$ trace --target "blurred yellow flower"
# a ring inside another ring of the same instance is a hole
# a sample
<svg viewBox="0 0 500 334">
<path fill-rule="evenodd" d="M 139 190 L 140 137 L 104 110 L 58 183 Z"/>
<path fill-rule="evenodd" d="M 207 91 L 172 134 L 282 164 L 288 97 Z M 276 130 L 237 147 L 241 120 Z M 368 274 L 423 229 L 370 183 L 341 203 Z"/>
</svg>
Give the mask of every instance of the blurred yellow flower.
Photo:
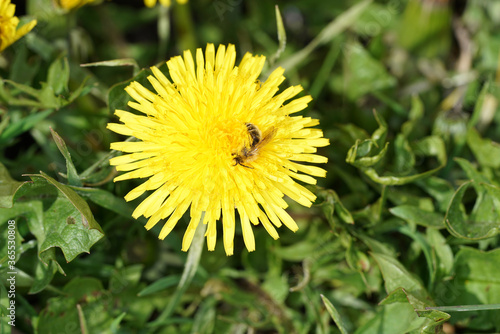
<svg viewBox="0 0 500 334">
<path fill-rule="evenodd" d="M 15 12 L 15 5 L 11 4 L 10 0 L 0 0 L 0 52 L 12 44 L 32 30 L 37 23 L 37 21 L 33 20 L 25 24 L 21 28 L 17 29 L 19 22 L 18 17 L 14 16 Z"/>
<path fill-rule="evenodd" d="M 146 6 L 151 8 L 155 6 L 157 2 L 157 0 L 144 0 L 144 2 Z M 159 1 L 162 6 L 169 7 L 171 4 L 171 0 L 159 0 Z M 188 0 L 176 0 L 176 2 L 180 4 L 184 4 L 188 2 Z"/>
<path fill-rule="evenodd" d="M 83 6 L 89 3 L 96 1 L 97 0 L 58 0 L 59 6 L 64 9 L 69 10 L 75 9 Z"/>
<path fill-rule="evenodd" d="M 169 217 L 158 236 L 164 240 L 189 208 L 191 220 L 184 235 L 182 250 L 187 251 L 201 218 L 207 226 L 206 236 L 209 251 L 215 249 L 217 232 L 216 223 L 221 217 L 224 245 L 227 255 L 233 255 L 235 228 L 235 210 L 239 213 L 244 242 L 249 251 L 256 249 L 252 226 L 261 223 L 274 240 L 279 237 L 275 228 L 283 224 L 293 231 L 299 229 L 294 220 L 284 209 L 289 205 L 282 199 L 285 195 L 308 208 L 317 197 L 293 179 L 314 185 L 316 181 L 312 176 L 325 177 L 326 170 L 302 163 L 327 163 L 327 158 L 314 154 L 317 147 L 327 146 L 329 142 L 320 129 L 310 128 L 319 124 L 318 120 L 307 117 L 290 115 L 306 108 L 312 98 L 308 95 L 283 104 L 303 90 L 301 86 L 292 86 L 275 95 L 284 79 L 284 69 L 276 68 L 263 84 L 258 80 L 265 62 L 265 57 L 245 54 L 239 66 L 235 66 L 236 53 L 234 45 L 220 45 L 216 53 L 213 44 L 208 44 L 204 56 L 201 49 L 196 50 L 196 60 L 189 51 L 166 62 L 172 82 L 156 67 L 151 68 L 153 74 L 148 79 L 156 93 L 150 91 L 137 82 L 132 82 L 125 90 L 137 102 L 129 102 L 129 106 L 145 115 L 119 110 L 115 112 L 123 124 L 109 123 L 108 129 L 126 136 L 133 136 L 141 141 L 112 143 L 111 148 L 128 154 L 111 159 L 110 163 L 126 173 L 113 179 L 117 181 L 138 178 L 148 178 L 124 197 L 128 202 L 151 190 L 155 190 L 134 210 L 133 217 L 144 216 L 149 219 L 146 228 L 150 229 L 162 219 Z"/>
</svg>

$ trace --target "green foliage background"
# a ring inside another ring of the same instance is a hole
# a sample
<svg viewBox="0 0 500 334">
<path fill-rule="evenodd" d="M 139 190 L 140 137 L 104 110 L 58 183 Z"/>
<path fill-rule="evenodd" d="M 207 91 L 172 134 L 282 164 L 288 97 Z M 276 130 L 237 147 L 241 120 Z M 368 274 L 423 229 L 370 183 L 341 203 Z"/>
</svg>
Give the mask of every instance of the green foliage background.
<svg viewBox="0 0 500 334">
<path fill-rule="evenodd" d="M 495 1 L 380 0 L 348 1 L 299 0 L 275 3 L 264 0 L 192 0 L 186 5 L 148 9 L 139 1 L 103 1 L 68 13 L 56 7 L 52 0 L 31 0 L 17 4 L 17 14 L 38 19 L 36 29 L 0 54 L 0 277 L 0 333 L 384 333 L 500 333 L 500 126 L 499 99 L 500 3 Z M 319 198 L 310 210 L 290 202 L 289 211 L 301 227 L 297 233 L 280 229 L 281 238 L 274 242 L 260 226 L 255 229 L 257 251 L 248 254 L 237 229 L 234 256 L 226 258 L 221 241 L 212 253 L 199 243 L 187 254 L 179 251 L 186 219 L 163 242 L 157 239 L 158 229 L 146 232 L 143 219 L 134 220 L 130 215 L 138 202 L 126 203 L 122 197 L 141 181 L 111 182 L 117 171 L 109 166 L 110 143 L 124 139 L 105 129 L 116 108 L 124 109 L 129 98 L 123 88 L 133 80 L 144 82 L 150 67 L 188 50 L 205 47 L 206 43 L 235 43 L 240 58 L 246 51 L 269 56 L 263 79 L 276 65 L 286 68 L 287 85 L 301 84 L 314 99 L 305 114 L 321 119 L 321 127 L 332 144 L 320 152 L 329 158 L 327 177 L 312 189 Z M 16 220 L 16 330 L 8 324 L 9 286 L 8 220 Z"/>
</svg>

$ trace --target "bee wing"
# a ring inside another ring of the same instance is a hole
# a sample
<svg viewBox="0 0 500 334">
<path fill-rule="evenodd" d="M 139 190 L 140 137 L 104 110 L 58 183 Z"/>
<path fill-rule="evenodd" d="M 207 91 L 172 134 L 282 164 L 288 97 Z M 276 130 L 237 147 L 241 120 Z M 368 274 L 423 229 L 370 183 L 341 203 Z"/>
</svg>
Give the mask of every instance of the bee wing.
<svg viewBox="0 0 500 334">
<path fill-rule="evenodd" d="M 261 147 L 265 145 L 273 139 L 277 132 L 277 129 L 273 127 L 270 127 L 263 135 L 261 141 L 260 141 L 251 149 L 250 154 L 252 154 L 258 151 Z"/>
<path fill-rule="evenodd" d="M 274 138 L 277 132 L 277 130 L 275 127 L 271 127 L 263 134 L 262 139 L 259 143 L 259 145 L 263 145 L 267 143 L 272 139 Z"/>
</svg>

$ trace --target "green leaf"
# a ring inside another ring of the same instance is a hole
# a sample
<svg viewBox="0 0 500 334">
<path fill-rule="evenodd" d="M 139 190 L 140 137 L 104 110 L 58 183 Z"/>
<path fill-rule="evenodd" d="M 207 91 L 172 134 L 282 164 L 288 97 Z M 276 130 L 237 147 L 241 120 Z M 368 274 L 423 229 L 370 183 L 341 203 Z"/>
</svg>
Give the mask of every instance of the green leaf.
<svg viewBox="0 0 500 334">
<path fill-rule="evenodd" d="M 404 123 L 401 127 L 401 133 L 404 137 L 408 138 L 412 131 L 418 126 L 417 122 L 424 116 L 424 107 L 422 102 L 418 95 L 412 95 L 411 109 L 409 113 L 409 120 Z"/>
<path fill-rule="evenodd" d="M 118 214 L 124 217 L 128 218 L 132 217 L 133 210 L 129 204 L 122 197 L 118 197 L 107 191 L 102 189 L 93 188 L 85 187 L 80 187 L 70 186 L 78 195 L 88 199 L 94 203 L 100 206 Z M 142 223 L 146 224 L 146 219 L 141 216 L 137 220 Z"/>
<path fill-rule="evenodd" d="M 359 42 L 350 42 L 345 47 L 345 60 L 341 85 L 336 77 L 334 79 L 333 86 L 338 91 L 345 93 L 350 100 L 355 100 L 366 94 L 396 86 L 396 79 L 387 72 L 384 65 L 379 61 L 373 58 Z"/>
<path fill-rule="evenodd" d="M 121 266 L 113 271 L 112 275 L 109 281 L 109 290 L 113 292 L 119 292 L 123 290 L 126 286 L 131 285 L 137 285 L 140 281 L 144 266 L 141 264 L 130 265 L 125 267 Z"/>
<path fill-rule="evenodd" d="M 478 240 L 491 237 L 498 234 L 500 226 L 499 222 L 499 209 L 491 196 L 489 196 L 487 188 L 483 185 L 473 181 L 470 181 L 461 185 L 457 190 L 451 201 L 445 217 L 445 223 L 450 233 L 456 237 L 471 240 Z M 469 217 L 467 216 L 462 201 L 465 193 L 471 184 L 475 186 L 477 194 L 477 198 L 473 209 Z"/>
<path fill-rule="evenodd" d="M 16 192 L 21 186 L 24 182 L 17 181 L 12 178 L 11 177 L 8 171 L 2 163 L 0 163 L 0 208 L 11 208 L 13 205 L 13 199 Z"/>
<path fill-rule="evenodd" d="M 28 274 L 21 269 L 20 270 L 17 266 L 16 269 L 16 287 L 28 288 L 29 287 L 33 284 L 33 278 Z M 6 279 L 10 277 L 11 274 L 8 273 L 9 269 L 8 267 L 3 267 L 5 268 L 0 269 L 0 280 L 2 283 L 6 282 Z"/>
<path fill-rule="evenodd" d="M 103 289 L 102 284 L 98 279 L 92 278 L 75 278 L 64 287 L 65 296 L 61 297 L 51 298 L 47 304 L 46 308 L 41 311 L 39 316 L 38 329 L 39 333 L 56 333 L 68 331 L 76 332 L 81 330 L 81 319 L 78 313 L 77 305 L 80 305 L 86 318 L 91 322 L 90 328 L 102 332 L 99 328 L 109 328 L 112 322 L 112 318 L 108 315 L 112 311 L 109 302 L 109 294 Z M 92 325 L 96 323 L 100 324 L 96 328 Z"/>
<path fill-rule="evenodd" d="M 65 101 L 63 97 L 59 95 L 56 95 L 52 87 L 48 83 L 42 82 L 41 85 L 41 89 L 38 91 L 37 98 L 40 101 L 39 106 L 42 106 L 46 108 L 51 108 L 58 109 L 65 105 Z"/>
<path fill-rule="evenodd" d="M 398 288 L 403 288 L 421 300 L 427 300 L 429 296 L 426 290 L 423 286 L 420 280 L 411 273 L 398 261 L 393 257 L 384 254 L 373 253 L 371 254 L 376 261 L 381 271 L 384 278 L 385 291 L 388 293 Z"/>
<path fill-rule="evenodd" d="M 367 219 L 370 223 L 375 224 L 380 222 L 382 215 L 385 211 L 386 200 L 388 195 L 387 187 L 382 185 L 381 195 L 375 202 L 370 204 L 366 206 L 361 210 L 354 213 L 354 220 L 363 219 Z"/>
<path fill-rule="evenodd" d="M 482 184 L 481 184 L 491 197 L 492 200 L 495 208 L 496 208 L 497 212 L 500 212 L 500 187 L 490 184 L 484 183 Z"/>
<path fill-rule="evenodd" d="M 57 48 L 54 43 L 47 40 L 43 38 L 41 34 L 29 34 L 24 37 L 27 43 L 28 49 L 32 50 L 37 54 L 41 56 L 45 61 L 49 62 L 55 53 Z M 42 8 L 44 9 L 38 11 L 37 14 L 43 13 L 50 7 L 46 6 Z"/>
<path fill-rule="evenodd" d="M 446 149 L 445 145 L 443 141 L 440 137 L 436 136 L 429 136 L 412 144 L 412 148 L 417 156 L 428 156 L 435 157 L 438 161 L 440 165 L 436 170 L 441 168 L 446 164 L 447 160 Z"/>
<path fill-rule="evenodd" d="M 10 71 L 9 79 L 13 81 L 25 84 L 32 84 L 34 78 L 40 70 L 41 59 L 38 57 L 28 57 L 28 50 L 25 44 L 16 45 L 16 55 L 13 60 Z"/>
<path fill-rule="evenodd" d="M 179 284 L 181 276 L 179 275 L 170 275 L 172 276 L 165 277 L 157 280 L 139 292 L 138 296 L 140 296 L 140 297 L 149 295 L 157 293 L 161 291 L 163 291 L 173 286 L 175 286 Z"/>
<path fill-rule="evenodd" d="M 404 12 L 400 19 L 400 23 L 396 30 L 398 40 L 400 45 L 406 49 L 415 53 L 420 56 L 431 58 L 441 55 L 449 51 L 451 44 L 450 28 L 452 21 L 452 10 L 447 6 L 432 6 L 431 10 L 427 4 L 415 0 L 408 1 Z"/>
<path fill-rule="evenodd" d="M 354 233 L 356 234 L 354 235 L 362 241 L 367 246 L 368 246 L 372 253 L 382 254 L 386 255 L 390 257 L 395 257 L 397 253 L 393 250 L 395 249 L 390 248 L 390 245 L 369 237 L 363 234 Z"/>
<path fill-rule="evenodd" d="M 9 84 L 13 86 L 21 92 L 25 93 L 33 97 L 38 97 L 39 95 L 39 91 L 36 89 L 28 85 L 21 84 L 14 81 L 4 79 L 3 81 L 2 79 L 2 83 L 4 82 Z"/>
<path fill-rule="evenodd" d="M 50 261 L 47 265 L 40 261 L 38 261 L 36 267 L 35 274 L 35 278 L 31 286 L 29 291 L 31 294 L 35 294 L 45 289 L 49 284 L 52 280 L 55 274 L 58 269 L 58 264 L 54 261 Z"/>
<path fill-rule="evenodd" d="M 401 206 L 394 207 L 389 210 L 393 215 L 402 219 L 410 223 L 419 225 L 427 227 L 442 228 L 446 227 L 444 223 L 444 216 L 436 212 L 425 210 L 415 206 L 409 205 L 399 205 Z"/>
<path fill-rule="evenodd" d="M 58 109 L 64 105 L 64 99 L 59 96 L 55 96 L 54 92 L 52 87 L 45 82 L 41 82 L 41 89 L 39 90 L 33 88 L 29 86 L 20 84 L 13 81 L 8 80 L 4 80 L 4 82 L 8 83 L 20 91 L 31 96 L 37 100 L 22 98 L 12 98 L 12 97 L 8 99 L 8 104 L 15 106 L 22 106 L 35 107 L 41 109 Z M 2 95 L 8 94 L 5 90 Z"/>
<path fill-rule="evenodd" d="M 43 333 L 81 332 L 81 323 L 85 321 L 89 333 L 109 333 L 117 324 L 125 309 L 128 316 L 135 320 L 132 327 L 124 326 L 125 332 L 130 329 L 144 328 L 156 305 L 162 305 L 161 300 L 164 296 L 158 299 L 159 303 L 154 303 L 152 299 L 147 297 L 137 298 L 138 288 L 136 282 L 137 268 L 142 266 L 122 267 L 114 272 L 121 282 L 119 290 L 113 291 L 104 289 L 101 280 L 91 277 L 81 277 L 75 278 L 65 285 L 60 296 L 49 299 L 44 309 L 39 312 L 38 319 L 38 332 Z M 128 279 L 132 272 L 132 280 Z"/>
<path fill-rule="evenodd" d="M 335 210 L 338 216 L 346 223 L 350 224 L 354 224 L 354 220 L 351 214 L 347 209 L 342 203 L 336 192 L 330 189 L 326 190 L 322 190 L 318 192 L 318 198 L 324 200 L 318 205 L 320 205 L 324 213 L 332 228 L 336 227 L 335 226 L 335 221 L 333 217 Z"/>
<path fill-rule="evenodd" d="M 353 334 L 390 334 L 413 333 L 417 333 L 421 328 L 425 326 L 428 321 L 427 319 L 418 317 L 412 306 L 407 302 L 400 302 L 398 303 L 394 303 L 380 307 L 375 314 L 375 316 L 356 330 Z"/>
<path fill-rule="evenodd" d="M 371 179 L 375 182 L 385 185 L 402 185 L 426 178 L 444 167 L 447 159 L 445 145 L 441 138 L 434 136 L 426 137 L 410 145 L 402 135 L 397 136 L 395 146 L 396 162 L 394 175 L 379 175 L 374 166 L 379 163 L 386 154 L 388 145 L 385 141 L 387 133 L 387 126 L 384 120 L 374 111 L 375 117 L 379 126 L 377 130 L 373 133 L 370 139 L 366 139 L 362 141 L 357 140 L 355 145 L 351 147 L 347 154 L 346 162 L 347 162 L 359 168 Z M 415 159 L 415 156 L 427 156 L 436 157 L 440 165 L 435 168 L 419 174 L 407 175 L 412 171 Z M 414 112 L 418 114 L 419 110 Z"/>
<path fill-rule="evenodd" d="M 119 316 L 114 319 L 110 326 L 110 329 L 111 333 L 116 334 L 120 333 L 119 328 L 120 328 L 120 324 L 123 319 L 127 314 L 126 312 L 122 312 Z"/>
<path fill-rule="evenodd" d="M 275 65 L 274 68 L 281 67 L 290 70 L 294 68 L 299 64 L 305 60 L 310 59 L 309 55 L 319 46 L 330 42 L 331 40 L 349 27 L 353 25 L 361 14 L 365 11 L 372 0 L 365 0 L 353 6 L 348 10 L 339 15 L 322 30 L 307 46 L 286 59 Z"/>
<path fill-rule="evenodd" d="M 30 86 L 21 84 L 10 80 L 0 80 L 0 99 L 2 99 L 9 105 L 13 106 L 34 107 L 40 109 L 58 109 L 72 102 L 78 97 L 88 92 L 91 87 L 85 85 L 88 79 L 88 76 L 83 80 L 81 85 L 74 91 L 70 95 L 68 100 L 60 94 L 68 91 L 69 67 L 67 60 L 58 59 L 52 65 L 48 75 L 47 82 L 41 82 L 41 88 L 37 90 Z M 15 88 L 15 95 L 12 95 L 10 91 L 6 89 L 4 83 L 7 83 Z M 33 98 L 22 97 L 23 93 Z M 21 94 L 21 98 L 16 96 Z"/>
<path fill-rule="evenodd" d="M 421 179 L 425 178 L 433 174 L 443 167 L 440 167 L 435 169 L 427 171 L 422 173 L 409 176 L 405 176 L 401 177 L 397 176 L 380 176 L 374 169 L 370 168 L 364 171 L 367 176 L 372 180 L 377 183 L 385 185 L 402 185 L 414 182 Z"/>
<path fill-rule="evenodd" d="M 191 283 L 198 268 L 204 243 L 206 224 L 202 224 L 204 217 L 204 213 L 203 213 L 194 235 L 191 246 L 189 249 L 187 258 L 182 276 L 178 286 L 172 298 L 167 306 L 154 322 L 150 323 L 150 326 L 154 327 L 159 326 L 170 317 L 180 301 L 180 299 L 184 294 Z"/>
<path fill-rule="evenodd" d="M 346 256 L 345 254 L 346 261 L 350 268 L 354 269 L 361 274 L 370 270 L 370 262 L 366 254 L 358 250 L 354 247 L 352 243 L 350 243 L 346 251 Z"/>
<path fill-rule="evenodd" d="M 342 136 L 339 138 L 347 144 L 344 145 L 351 145 L 352 142 L 358 140 L 364 140 L 369 138 L 370 137 L 366 130 L 359 127 L 354 124 L 339 124 L 338 127 L 342 132 Z M 380 129 L 380 125 L 379 123 L 379 127 Z"/>
<path fill-rule="evenodd" d="M 472 130 L 474 126 L 479 125 L 477 124 L 481 122 L 481 115 L 483 110 L 483 106 L 487 95 L 489 94 L 491 83 L 491 81 L 487 81 L 483 86 L 476 101 L 472 115 L 467 125 L 468 130 Z"/>
<path fill-rule="evenodd" d="M 47 82 L 48 86 L 50 86 L 55 94 L 61 94 L 68 91 L 68 83 L 70 74 L 68 61 L 66 57 L 60 57 L 54 61 L 50 66 L 48 71 Z"/>
<path fill-rule="evenodd" d="M 286 45 L 286 32 L 278 5 L 275 5 L 275 10 L 277 29 L 278 39 L 279 45 L 278 49 L 274 55 L 270 58 L 270 63 L 273 64 L 280 56 L 285 49 Z"/>
<path fill-rule="evenodd" d="M 433 197 L 437 202 L 440 211 L 445 212 L 455 192 L 455 190 L 448 181 L 437 177 L 433 176 L 416 181 L 416 185 Z"/>
<path fill-rule="evenodd" d="M 425 334 L 443 333 L 442 328 L 442 324 L 450 319 L 450 315 L 442 311 L 426 309 L 427 307 L 432 306 L 425 301 L 417 298 L 413 295 L 402 288 L 398 288 L 390 293 L 379 305 L 388 305 L 396 303 L 407 303 L 411 305 L 418 316 L 422 318 L 426 318 L 426 321 L 422 325 L 420 333 Z"/>
<path fill-rule="evenodd" d="M 78 88 L 72 92 L 71 93 L 68 98 L 65 102 L 65 104 L 69 104 L 73 102 L 74 100 L 80 96 L 87 94 L 91 89 L 93 87 L 89 86 L 86 86 L 87 81 L 90 79 L 90 76 L 86 76 Z"/>
<path fill-rule="evenodd" d="M 260 285 L 263 291 L 267 292 L 272 297 L 274 301 L 280 304 L 284 304 L 290 292 L 294 287 L 290 288 L 288 280 L 282 275 L 282 270 L 281 266 L 277 262 L 280 260 L 273 260 L 278 258 L 274 257 L 268 260 L 270 269 L 267 274 L 264 282 Z M 307 262 L 304 266 L 304 270 L 308 270 L 307 267 L 308 266 Z M 299 282 L 299 289 L 301 282 Z"/>
<path fill-rule="evenodd" d="M 0 145 L 4 145 L 10 141 L 14 138 L 27 131 L 28 131 L 41 121 L 43 120 L 53 113 L 55 111 L 52 109 L 47 109 L 49 110 L 40 111 L 29 115 L 15 122 L 8 125 L 0 134 Z"/>
<path fill-rule="evenodd" d="M 324 214 L 330 225 L 333 229 L 335 226 L 335 221 L 334 217 L 335 207 L 335 199 L 334 195 L 325 191 L 322 191 L 321 194 L 318 194 L 318 198 L 323 198 L 323 201 L 320 205 Z"/>
<path fill-rule="evenodd" d="M 470 128 L 467 133 L 467 143 L 472 152 L 478 161 L 479 165 L 483 167 L 500 168 L 500 144 L 492 141 L 491 139 L 482 139 L 478 132 L 475 128 Z"/>
<path fill-rule="evenodd" d="M 446 164 L 446 152 L 444 143 L 441 138 L 434 136 L 429 136 L 413 144 L 412 145 L 413 152 L 418 156 L 432 156 L 436 157 L 440 165 L 433 169 L 421 173 L 408 176 L 404 176 L 388 175 L 380 176 L 375 169 L 371 168 L 364 170 L 364 173 L 375 182 L 386 185 L 401 185 L 414 182 L 428 177 L 443 168 Z"/>
<path fill-rule="evenodd" d="M 390 3 L 379 3 L 375 2 L 370 4 L 368 9 L 360 16 L 352 30 L 353 31 L 362 36 L 369 36 L 374 39 L 379 37 L 379 34 L 385 32 L 389 28 L 393 26 L 393 22 L 399 16 L 395 15 L 388 15 L 388 11 L 393 10 Z M 374 30 L 374 24 L 378 25 Z"/>
<path fill-rule="evenodd" d="M 435 263 L 433 260 L 431 247 L 426 238 L 418 231 L 412 229 L 408 225 L 397 227 L 397 231 L 403 234 L 408 236 L 415 241 L 416 245 L 421 249 L 425 257 L 427 263 L 427 267 L 429 278 L 428 286 L 432 287 L 435 281 L 436 276 Z"/>
<path fill-rule="evenodd" d="M 462 158 L 456 158 L 454 159 L 466 174 L 469 179 L 475 182 L 474 186 L 477 192 L 480 192 L 481 190 L 480 186 L 477 185 L 480 183 L 490 183 L 490 180 L 482 173 L 478 172 L 476 168 L 473 166 L 471 162 Z"/>
<path fill-rule="evenodd" d="M 446 240 L 443 236 L 440 231 L 430 228 L 426 230 L 426 237 L 430 246 L 432 250 L 433 263 L 434 270 L 436 274 L 436 281 L 449 275 L 450 275 L 454 262 L 454 255 L 450 245 L 447 244 Z"/>
<path fill-rule="evenodd" d="M 80 178 L 72 161 L 71 156 L 63 139 L 51 128 L 50 129 L 51 133 L 54 140 L 59 150 L 65 158 L 66 162 L 67 174 L 69 185 L 78 186 L 82 185 Z"/>
<path fill-rule="evenodd" d="M 9 316 L 10 311 L 6 308 L 10 307 L 10 298 L 8 297 L 8 293 L 6 287 L 4 284 L 0 284 L 0 333 L 11 334 L 11 331 L 13 327 L 8 323 L 12 320 Z"/>
<path fill-rule="evenodd" d="M 351 147 L 347 153 L 346 162 L 358 167 L 369 167 L 377 164 L 385 155 L 389 144 L 385 142 L 387 134 L 387 125 L 384 119 L 374 110 L 374 116 L 379 126 L 373 133 L 370 139 L 361 140 L 357 140 L 354 146 Z"/>
<path fill-rule="evenodd" d="M 325 254 L 329 254 L 332 252 L 343 252 L 342 246 L 340 245 L 341 241 L 334 233 L 330 233 L 326 234 L 319 232 L 317 226 L 312 225 L 306 232 L 307 232 L 300 240 L 296 240 L 293 243 L 276 247 L 273 251 L 278 259 L 293 262 L 301 262 L 309 258 L 316 259 Z"/>
<path fill-rule="evenodd" d="M 487 252 L 468 247 L 464 247 L 456 254 L 454 269 L 454 277 L 452 281 L 444 284 L 441 288 L 443 290 L 441 303 L 447 305 L 460 306 L 467 307 L 467 305 L 488 304 L 500 304 L 500 265 L 500 248 Z M 498 317 L 498 311 L 477 311 L 475 312 L 461 312 L 457 315 L 457 319 L 473 316 L 475 322 L 480 323 L 486 326 L 500 325 Z"/>
<path fill-rule="evenodd" d="M 310 94 L 313 98 L 315 100 L 319 97 L 325 86 L 329 80 L 333 69 L 338 59 L 341 52 L 341 44 L 344 42 L 342 38 L 335 38 L 330 44 L 329 50 L 325 60 L 317 73 L 318 73 L 308 90 Z"/>
<path fill-rule="evenodd" d="M 393 98 L 392 98 L 382 91 L 380 90 L 373 90 L 375 91 L 371 91 L 371 95 L 379 100 L 382 104 L 387 105 L 387 107 L 391 109 L 397 115 L 405 117 L 409 114 L 406 108 L 401 105 L 398 101 Z M 334 89 L 340 89 L 338 79 L 333 78 L 335 79 L 332 80 L 332 85 Z"/>
<path fill-rule="evenodd" d="M 20 256 L 18 250 L 23 238 L 20 236 L 19 232 L 16 228 L 18 224 L 13 220 L 8 220 L 3 219 L 0 223 L 1 230 L 0 235 L 0 272 L 8 271 L 11 265 L 15 265 L 16 261 L 18 261 Z M 12 253 L 12 246 L 14 246 L 16 251 Z M 11 251 L 9 253 L 9 246 L 11 247 Z M 14 233 L 13 235 L 9 233 Z"/>
<path fill-rule="evenodd" d="M 86 67 L 96 67 L 100 66 L 113 67 L 128 66 L 132 66 L 134 71 L 134 75 L 136 75 L 139 71 L 139 67 L 135 59 L 131 58 L 125 58 L 121 59 L 116 59 L 112 60 L 95 62 L 91 63 L 82 64 L 79 66 Z"/>
<path fill-rule="evenodd" d="M 287 247 L 281 247 L 276 250 L 276 254 L 285 260 L 293 262 L 298 262 L 303 260 L 309 257 L 314 257 L 317 252 L 318 245 L 313 244 L 307 240 L 302 242 L 297 242 Z"/>
<path fill-rule="evenodd" d="M 68 262 L 72 261 L 77 255 L 84 252 L 88 253 L 91 246 L 104 236 L 102 230 L 94 218 L 87 203 L 70 188 L 58 182 L 42 172 L 38 175 L 29 175 L 34 183 L 26 183 L 16 195 L 15 201 L 20 203 L 21 208 L 30 210 L 36 219 L 29 219 L 28 222 L 31 232 L 36 236 L 39 243 L 39 258 L 46 263 L 48 259 L 53 259 L 54 246 L 61 248 L 65 257 Z"/>
<path fill-rule="evenodd" d="M 387 197 L 389 201 L 397 205 L 410 205 L 415 206 L 428 211 L 434 211 L 434 207 L 432 199 L 428 197 L 424 196 L 420 196 L 408 191 L 407 188 L 401 187 L 402 188 L 392 187 L 386 187 L 391 190 L 387 192 Z"/>
<path fill-rule="evenodd" d="M 210 298 L 205 298 L 200 306 L 198 311 L 195 316 L 193 325 L 191 330 L 191 334 L 210 334 L 215 333 L 216 315 L 216 307 L 217 299 L 213 297 L 208 297 Z"/>
<path fill-rule="evenodd" d="M 328 312 L 332 318 L 342 334 L 347 334 L 350 332 L 348 332 L 344 323 L 339 313 L 334 306 L 325 296 L 321 295 L 321 298 Z"/>
<path fill-rule="evenodd" d="M 412 172 L 415 166 L 415 155 L 410 146 L 408 140 L 401 134 L 397 134 L 394 144 L 394 150 L 395 154 L 394 161 L 394 173 L 397 173 L 399 175 L 406 175 Z"/>
<path fill-rule="evenodd" d="M 353 147 L 349 151 L 346 158 L 346 162 L 351 164 L 357 167 L 369 167 L 374 165 L 378 163 L 384 157 L 387 152 L 388 147 L 389 143 L 385 143 L 382 149 L 375 155 L 369 157 L 365 156 L 368 152 L 372 153 L 374 145 L 371 140 L 361 142 L 357 141 Z"/>
</svg>

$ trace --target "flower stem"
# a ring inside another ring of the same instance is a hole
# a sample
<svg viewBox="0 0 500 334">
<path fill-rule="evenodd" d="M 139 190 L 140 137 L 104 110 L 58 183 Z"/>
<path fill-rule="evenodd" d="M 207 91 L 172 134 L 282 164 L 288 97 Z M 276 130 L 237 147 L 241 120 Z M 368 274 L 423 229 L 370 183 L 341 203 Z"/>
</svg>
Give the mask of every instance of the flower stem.
<svg viewBox="0 0 500 334">
<path fill-rule="evenodd" d="M 158 22 L 157 25 L 159 41 L 158 52 L 158 57 L 159 61 L 165 59 L 167 55 L 167 49 L 168 43 L 170 36 L 170 17 L 169 6 L 159 6 Z"/>
<path fill-rule="evenodd" d="M 492 310 L 496 310 L 500 309 L 500 304 L 489 304 L 487 305 L 468 305 L 450 306 L 430 307 L 426 307 L 425 310 L 435 310 L 449 312 L 458 312 L 463 311 L 461 312 L 470 311 L 475 311 Z"/>
<path fill-rule="evenodd" d="M 174 23 L 176 31 L 178 35 L 179 47 L 182 50 L 190 50 L 194 51 L 197 46 L 196 36 L 193 21 L 191 17 L 190 4 L 189 3 L 181 5 L 178 5 L 174 7 L 175 14 Z"/>
<path fill-rule="evenodd" d="M 117 155 L 120 151 L 115 150 L 111 150 L 110 152 L 101 158 L 96 162 L 79 175 L 81 179 L 83 179 L 87 177 L 93 173 L 96 170 L 101 167 L 109 165 L 109 160 L 113 157 Z M 137 137 L 130 137 L 125 140 L 125 142 L 128 142 L 137 141 Z"/>
<path fill-rule="evenodd" d="M 171 315 L 177 306 L 181 298 L 191 283 L 198 268 L 203 248 L 206 225 L 202 223 L 206 212 L 203 212 L 193 238 L 192 243 L 189 249 L 186 262 L 185 267 L 178 286 L 172 298 L 167 306 L 154 322 L 150 323 L 150 327 L 156 327 L 162 325 Z"/>
</svg>

